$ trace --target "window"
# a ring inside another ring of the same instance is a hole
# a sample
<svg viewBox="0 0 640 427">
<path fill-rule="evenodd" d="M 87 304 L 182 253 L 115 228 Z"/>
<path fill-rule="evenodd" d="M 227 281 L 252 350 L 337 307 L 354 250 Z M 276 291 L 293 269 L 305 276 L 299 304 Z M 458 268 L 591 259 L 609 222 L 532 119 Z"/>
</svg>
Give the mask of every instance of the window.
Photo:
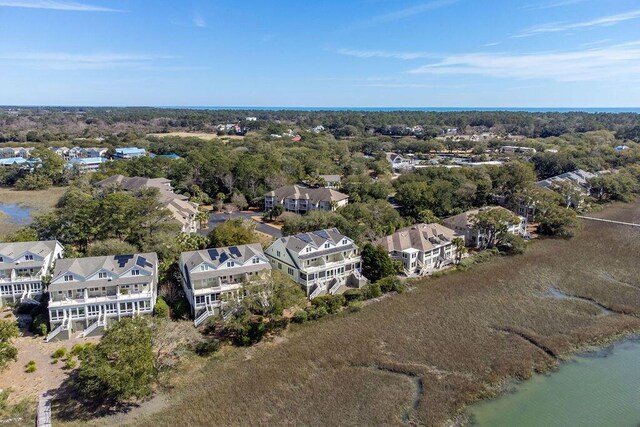
<svg viewBox="0 0 640 427">
<path fill-rule="evenodd" d="M 208 268 L 206 264 L 202 264 L 204 265 L 201 265 L 200 269 L 201 271 L 205 271 L 209 269 Z"/>
<path fill-rule="evenodd" d="M 205 303 L 205 296 L 196 296 L 195 300 L 196 304 L 196 305 L 200 305 Z"/>
<path fill-rule="evenodd" d="M 132 276 L 139 276 L 140 274 L 140 270 L 136 269 L 134 269 L 133 271 L 132 269 L 132 273 L 131 271 Z"/>
<path fill-rule="evenodd" d="M 259 258 L 255 257 L 254 257 L 252 262 L 254 263 L 252 264 L 258 264 L 260 262 Z"/>
<path fill-rule="evenodd" d="M 28 261 L 33 261 L 34 258 L 33 255 L 25 255 L 25 260 Z"/>
<path fill-rule="evenodd" d="M 280 251 L 277 251 L 277 257 L 280 257 L 281 255 Z"/>
<path fill-rule="evenodd" d="M 279 261 L 278 263 L 278 269 L 282 270 L 283 268 L 281 263 Z"/>
<path fill-rule="evenodd" d="M 67 282 L 73 281 L 73 275 L 65 275 L 64 277 L 64 281 Z"/>
<path fill-rule="evenodd" d="M 0 257 L 0 262 L 4 262 L 3 257 Z"/>
<path fill-rule="evenodd" d="M 227 265 L 227 267 L 232 267 L 234 266 L 234 262 L 228 262 Z"/>
<path fill-rule="evenodd" d="M 105 272 L 99 272 L 98 274 L 98 278 L 101 279 L 107 278 L 107 273 Z"/>
<path fill-rule="evenodd" d="M 324 248 L 330 248 L 330 244 L 329 243 L 325 243 L 324 246 Z"/>
<path fill-rule="evenodd" d="M 288 268 L 288 274 L 292 276 L 294 275 L 294 271 L 293 268 L 289 267 Z"/>
<path fill-rule="evenodd" d="M 347 239 L 343 239 L 342 242 L 343 245 L 346 245 L 348 243 Z"/>
</svg>

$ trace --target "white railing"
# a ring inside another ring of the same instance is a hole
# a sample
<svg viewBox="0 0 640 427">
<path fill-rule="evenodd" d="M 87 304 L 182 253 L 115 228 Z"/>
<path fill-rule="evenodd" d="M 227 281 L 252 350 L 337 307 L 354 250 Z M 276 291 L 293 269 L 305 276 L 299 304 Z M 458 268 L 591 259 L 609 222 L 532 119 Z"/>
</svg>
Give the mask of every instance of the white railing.
<svg viewBox="0 0 640 427">
<path fill-rule="evenodd" d="M 319 296 L 324 290 L 324 286 L 321 285 L 317 285 L 315 289 L 311 294 L 309 298 L 312 299 L 313 299 Z"/>
<path fill-rule="evenodd" d="M 342 287 L 342 283 L 336 280 L 336 281 L 331 287 L 329 290 L 329 292 L 331 295 L 335 295 L 340 288 Z"/>
<path fill-rule="evenodd" d="M 82 332 L 81 337 L 85 338 L 90 334 L 95 331 L 98 327 L 103 326 L 101 320 L 99 319 L 93 323 Z"/>
<path fill-rule="evenodd" d="M 46 340 L 47 343 L 51 341 L 54 338 L 60 333 L 69 329 L 71 320 L 71 318 L 64 318 L 62 323 L 55 329 L 47 335 Z"/>
<path fill-rule="evenodd" d="M 204 323 L 208 318 L 214 315 L 214 310 L 208 305 L 206 305 L 202 310 L 196 317 L 194 320 L 194 327 L 198 327 Z"/>
</svg>

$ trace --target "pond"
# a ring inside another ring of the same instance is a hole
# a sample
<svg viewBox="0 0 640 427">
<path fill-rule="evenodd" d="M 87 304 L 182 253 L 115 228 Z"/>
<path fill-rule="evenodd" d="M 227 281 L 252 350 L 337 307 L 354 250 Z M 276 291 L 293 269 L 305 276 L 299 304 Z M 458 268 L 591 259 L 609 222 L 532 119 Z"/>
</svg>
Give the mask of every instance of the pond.
<svg viewBox="0 0 640 427">
<path fill-rule="evenodd" d="M 6 215 L 5 221 L 12 224 L 23 225 L 27 225 L 32 221 L 31 210 L 30 208 L 18 205 L 19 204 L 10 204 L 0 203 L 0 217 L 4 217 Z"/>
<path fill-rule="evenodd" d="M 471 407 L 469 411 L 474 426 L 517 426 L 521 427 L 586 426 L 636 427 L 640 425 L 640 339 L 636 337 L 596 350 L 581 354 L 562 364 L 558 370 L 546 375 L 538 375 L 525 382 L 515 385 L 511 391 L 493 400 L 481 402 Z"/>
</svg>

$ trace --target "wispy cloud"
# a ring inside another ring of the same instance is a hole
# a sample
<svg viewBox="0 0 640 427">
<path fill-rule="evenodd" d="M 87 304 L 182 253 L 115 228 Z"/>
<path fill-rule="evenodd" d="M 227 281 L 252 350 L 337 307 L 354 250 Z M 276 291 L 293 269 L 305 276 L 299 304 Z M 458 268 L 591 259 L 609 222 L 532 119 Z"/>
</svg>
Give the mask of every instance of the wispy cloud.
<svg viewBox="0 0 640 427">
<path fill-rule="evenodd" d="M 195 26 L 199 28 L 206 28 L 207 26 L 207 24 L 205 20 L 202 16 L 195 16 L 192 21 Z"/>
<path fill-rule="evenodd" d="M 537 4 L 532 4 L 522 7 L 522 9 L 533 10 L 541 10 L 561 7 L 570 6 L 586 2 L 592 0 L 559 0 L 557 1 L 545 2 Z"/>
<path fill-rule="evenodd" d="M 122 10 L 98 6 L 82 3 L 65 1 L 43 0 L 0 0 L 0 7 L 28 8 L 31 9 L 45 9 L 67 11 L 94 12 L 122 12 Z"/>
<path fill-rule="evenodd" d="M 456 54 L 444 57 L 440 62 L 426 65 L 409 71 L 410 74 L 450 75 L 455 74 L 478 75 L 501 78 L 534 79 L 542 79 L 565 82 L 574 81 L 609 81 L 613 79 L 636 81 L 640 80 L 640 42 L 634 42 L 606 47 L 566 52 L 538 53 L 529 54 L 481 53 Z"/>
<path fill-rule="evenodd" d="M 483 47 L 493 47 L 501 44 L 501 42 L 491 42 L 493 43 L 489 43 L 483 44 Z"/>
<path fill-rule="evenodd" d="M 426 13 L 430 11 L 448 6 L 458 2 L 460 0 L 433 0 L 424 3 L 390 12 L 386 14 L 375 16 L 352 26 L 351 29 L 364 28 L 409 18 Z"/>
<path fill-rule="evenodd" d="M 359 58 L 390 58 L 404 60 L 411 60 L 438 57 L 434 55 L 426 52 L 400 52 L 376 50 L 371 51 L 365 50 L 344 49 L 340 49 L 336 52 L 341 55 Z"/>
<path fill-rule="evenodd" d="M 627 21 L 634 20 L 640 17 L 640 9 L 624 13 L 602 17 L 588 21 L 569 23 L 552 23 L 531 27 L 512 37 L 517 38 L 527 37 L 541 34 L 550 33 L 566 32 L 566 31 L 586 29 L 611 26 Z"/>
<path fill-rule="evenodd" d="M 174 58 L 173 56 L 153 54 L 106 53 L 81 54 L 61 53 L 12 53 L 0 54 L 0 62 L 10 62 L 15 65 L 22 65 L 37 68 L 64 70 L 83 70 L 130 67 L 140 67 L 151 64 L 155 61 L 170 59 Z"/>
</svg>

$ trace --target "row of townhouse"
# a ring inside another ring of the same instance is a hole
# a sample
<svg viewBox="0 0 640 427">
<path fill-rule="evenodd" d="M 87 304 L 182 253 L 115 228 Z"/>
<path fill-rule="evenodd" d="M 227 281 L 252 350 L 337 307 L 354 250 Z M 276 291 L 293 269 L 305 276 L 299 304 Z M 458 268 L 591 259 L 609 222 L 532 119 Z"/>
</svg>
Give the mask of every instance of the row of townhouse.
<svg viewBox="0 0 640 427">
<path fill-rule="evenodd" d="M 47 341 L 69 338 L 78 335 L 84 337 L 102 332 L 110 323 L 123 317 L 151 313 L 155 304 L 157 293 L 158 261 L 156 253 L 79 258 L 63 258 L 64 248 L 58 241 L 38 241 L 34 242 L 0 243 L 0 306 L 10 303 L 40 304 L 38 300 L 47 290 L 49 294 L 48 306 L 51 332 L 47 337 Z"/>
<path fill-rule="evenodd" d="M 282 205 L 285 211 L 302 214 L 314 210 L 333 211 L 348 204 L 348 195 L 335 190 L 331 188 L 313 188 L 296 185 L 291 185 L 282 187 L 270 192 L 265 195 L 265 211 L 268 211 L 278 205 Z"/>
<path fill-rule="evenodd" d="M 0 147 L 0 158 L 4 159 L 13 158 L 18 158 L 29 159 L 31 151 L 34 150 L 34 147 Z"/>
</svg>

